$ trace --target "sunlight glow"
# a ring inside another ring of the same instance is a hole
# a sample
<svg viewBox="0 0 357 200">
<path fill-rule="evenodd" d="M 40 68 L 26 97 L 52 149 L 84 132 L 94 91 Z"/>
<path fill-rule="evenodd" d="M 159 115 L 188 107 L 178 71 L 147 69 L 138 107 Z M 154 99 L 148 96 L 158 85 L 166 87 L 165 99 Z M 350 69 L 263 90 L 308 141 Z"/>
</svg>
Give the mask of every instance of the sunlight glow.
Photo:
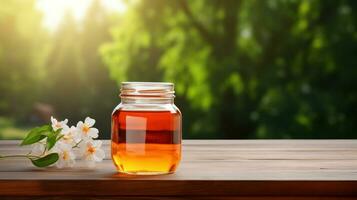
<svg viewBox="0 0 357 200">
<path fill-rule="evenodd" d="M 56 29 L 64 15 L 68 11 L 72 12 L 73 15 L 76 20 L 79 21 L 82 19 L 85 14 L 87 9 L 91 4 L 94 0 L 37 0 L 36 4 L 36 8 L 42 12 L 43 12 L 43 23 L 45 27 L 52 31 Z M 102 5 L 109 11 L 121 13 L 125 13 L 127 6 L 123 1 L 119 0 L 101 0 Z"/>
</svg>

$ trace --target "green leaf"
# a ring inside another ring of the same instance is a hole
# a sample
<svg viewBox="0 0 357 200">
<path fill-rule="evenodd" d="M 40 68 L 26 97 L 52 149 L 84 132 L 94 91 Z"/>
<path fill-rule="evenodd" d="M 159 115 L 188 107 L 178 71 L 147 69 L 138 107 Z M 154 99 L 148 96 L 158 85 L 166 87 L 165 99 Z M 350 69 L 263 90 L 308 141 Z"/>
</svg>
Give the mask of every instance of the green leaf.
<svg viewBox="0 0 357 200">
<path fill-rule="evenodd" d="M 58 141 L 65 136 L 62 134 L 60 134 L 59 137 L 57 137 L 56 141 Z"/>
<path fill-rule="evenodd" d="M 59 157 L 58 153 L 52 153 L 50 154 L 49 154 L 41 158 L 37 159 L 31 159 L 31 161 L 35 166 L 40 167 L 46 167 L 51 165 L 58 161 Z"/>
<path fill-rule="evenodd" d="M 53 131 L 48 134 L 47 137 L 46 147 L 48 151 L 49 150 L 52 149 L 58 140 L 58 136 L 59 136 L 62 129 L 58 129 L 57 131 Z"/>
<path fill-rule="evenodd" d="M 57 141 L 56 138 L 57 137 L 52 135 L 48 137 L 47 138 L 46 146 L 47 150 L 48 150 L 52 149 Z"/>
<path fill-rule="evenodd" d="M 23 145 L 27 145 L 35 143 L 39 141 L 40 141 L 46 137 L 46 133 L 50 132 L 52 131 L 52 127 L 49 125 L 44 125 L 46 126 L 37 127 L 31 130 L 26 136 L 23 140 L 21 144 L 21 146 Z"/>
</svg>

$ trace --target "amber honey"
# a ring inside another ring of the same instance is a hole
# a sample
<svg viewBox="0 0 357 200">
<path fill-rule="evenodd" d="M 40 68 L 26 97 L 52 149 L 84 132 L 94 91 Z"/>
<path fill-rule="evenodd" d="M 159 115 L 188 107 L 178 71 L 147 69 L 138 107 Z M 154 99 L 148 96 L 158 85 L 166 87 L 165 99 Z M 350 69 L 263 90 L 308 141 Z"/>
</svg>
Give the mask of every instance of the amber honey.
<svg viewBox="0 0 357 200">
<path fill-rule="evenodd" d="M 162 174 L 171 173 L 175 171 L 180 161 L 181 157 L 181 115 L 179 110 L 175 106 L 173 109 L 163 110 L 146 110 L 140 111 L 122 110 L 120 107 L 112 113 L 112 159 L 119 172 L 131 174 Z"/>
</svg>

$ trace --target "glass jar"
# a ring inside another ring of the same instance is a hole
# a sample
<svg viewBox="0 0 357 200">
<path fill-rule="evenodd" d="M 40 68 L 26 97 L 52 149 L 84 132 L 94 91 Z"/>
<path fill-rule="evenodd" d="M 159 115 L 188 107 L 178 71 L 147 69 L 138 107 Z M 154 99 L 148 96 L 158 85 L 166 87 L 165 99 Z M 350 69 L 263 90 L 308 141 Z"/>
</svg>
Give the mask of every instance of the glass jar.
<svg viewBox="0 0 357 200">
<path fill-rule="evenodd" d="M 121 102 L 114 110 L 112 114 L 111 150 L 113 161 L 119 172 L 130 174 L 165 174 L 175 172 L 181 158 L 181 142 L 182 138 L 181 123 L 181 112 L 174 104 L 174 87 L 173 83 L 156 82 L 123 82 L 121 86 Z"/>
</svg>

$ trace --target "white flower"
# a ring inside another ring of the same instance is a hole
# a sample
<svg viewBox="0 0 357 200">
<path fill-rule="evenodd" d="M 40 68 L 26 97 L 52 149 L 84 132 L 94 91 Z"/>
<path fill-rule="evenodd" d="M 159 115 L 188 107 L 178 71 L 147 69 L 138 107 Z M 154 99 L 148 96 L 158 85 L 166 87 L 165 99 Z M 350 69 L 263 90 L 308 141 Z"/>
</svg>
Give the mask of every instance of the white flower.
<svg viewBox="0 0 357 200">
<path fill-rule="evenodd" d="M 101 149 L 102 141 L 87 140 L 82 146 L 81 144 L 81 154 L 82 154 L 84 159 L 86 160 L 89 167 L 93 167 L 95 163 L 96 162 L 100 162 L 104 159 L 105 155 L 105 154 L 104 150 Z"/>
<path fill-rule="evenodd" d="M 80 120 L 77 124 L 78 133 L 79 132 L 82 138 L 86 140 L 86 139 L 97 138 L 99 133 L 98 129 L 94 128 L 90 128 L 95 124 L 95 120 L 89 117 L 87 117 L 84 122 L 84 123 L 81 121 Z"/>
<path fill-rule="evenodd" d="M 46 147 L 45 143 L 45 139 L 43 140 L 42 140 L 39 142 L 35 143 L 31 145 L 32 148 L 31 153 L 32 155 L 39 156 L 45 153 Z"/>
<path fill-rule="evenodd" d="M 59 121 L 53 117 L 51 115 L 51 121 L 53 130 L 56 131 L 59 129 L 63 129 L 67 127 L 68 119 L 62 120 L 64 121 Z"/>
<path fill-rule="evenodd" d="M 74 145 L 80 141 L 81 139 L 76 127 L 72 126 L 69 128 L 67 125 L 61 132 L 62 135 L 63 133 L 63 137 L 60 139 L 60 143 L 61 142 L 68 144 Z"/>
<path fill-rule="evenodd" d="M 58 142 L 54 148 L 54 150 L 57 154 L 58 152 L 59 158 L 57 162 L 56 161 L 56 165 L 58 168 L 69 167 L 73 167 L 73 166 L 75 163 L 75 155 L 72 150 L 72 146 L 68 144 L 62 142 Z"/>
</svg>

